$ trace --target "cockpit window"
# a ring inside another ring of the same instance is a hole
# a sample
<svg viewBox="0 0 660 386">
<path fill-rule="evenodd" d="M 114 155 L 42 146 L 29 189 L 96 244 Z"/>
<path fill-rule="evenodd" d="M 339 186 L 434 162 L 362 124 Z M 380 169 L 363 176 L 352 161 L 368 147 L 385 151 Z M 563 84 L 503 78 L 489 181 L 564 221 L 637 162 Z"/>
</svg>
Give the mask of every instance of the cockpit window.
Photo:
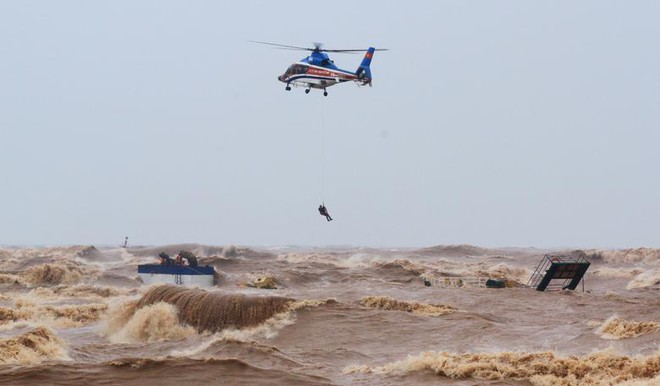
<svg viewBox="0 0 660 386">
<path fill-rule="evenodd" d="M 294 64 L 289 67 L 286 71 L 284 75 L 286 76 L 290 76 L 300 74 L 305 74 L 307 71 L 307 67 L 303 65 L 298 64 Z"/>
</svg>

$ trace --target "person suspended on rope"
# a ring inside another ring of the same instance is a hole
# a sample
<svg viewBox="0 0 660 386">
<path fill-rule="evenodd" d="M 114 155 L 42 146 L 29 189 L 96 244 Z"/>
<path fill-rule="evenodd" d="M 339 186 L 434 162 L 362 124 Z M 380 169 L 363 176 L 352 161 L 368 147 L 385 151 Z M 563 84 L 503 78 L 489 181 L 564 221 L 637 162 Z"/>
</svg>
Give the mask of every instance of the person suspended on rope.
<svg viewBox="0 0 660 386">
<path fill-rule="evenodd" d="M 325 208 L 324 203 L 322 203 L 319 207 L 318 209 L 320 214 L 323 216 L 325 216 L 327 221 L 332 221 L 332 219 L 329 214 L 326 207 Z"/>
</svg>

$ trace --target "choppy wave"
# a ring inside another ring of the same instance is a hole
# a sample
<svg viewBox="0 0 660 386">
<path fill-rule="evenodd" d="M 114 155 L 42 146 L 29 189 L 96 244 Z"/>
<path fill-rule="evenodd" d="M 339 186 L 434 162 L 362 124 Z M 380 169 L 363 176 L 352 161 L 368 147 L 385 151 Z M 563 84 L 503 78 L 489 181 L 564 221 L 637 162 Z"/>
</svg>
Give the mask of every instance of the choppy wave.
<svg viewBox="0 0 660 386">
<path fill-rule="evenodd" d="M 660 286 L 660 269 L 654 269 L 649 271 L 644 272 L 638 275 L 628 283 L 627 288 L 628 290 L 637 289 L 647 288 L 651 287 Z"/>
<path fill-rule="evenodd" d="M 51 329 L 44 327 L 40 327 L 33 330 L 12 338 L 4 339 L 0 339 L 0 364 L 16 364 L 31 365 L 40 363 L 47 360 L 63 360 L 68 358 L 65 348 L 65 343 Z"/>
<path fill-rule="evenodd" d="M 8 271 L 22 271 L 34 265 L 49 264 L 53 264 L 67 262 L 71 263 L 85 256 L 91 257 L 96 254 L 94 252 L 102 253 L 92 246 L 64 246 L 60 247 L 30 248 L 16 248 L 0 250 L 0 269 Z"/>
<path fill-rule="evenodd" d="M 660 374 L 651 379 L 638 380 L 634 379 L 622 382 L 617 384 L 616 386 L 660 386 Z"/>
<path fill-rule="evenodd" d="M 92 324 L 99 321 L 104 313 L 108 308 L 106 304 L 99 303 L 93 304 L 63 305 L 41 305 L 37 304 L 25 297 L 15 300 L 16 308 L 0 307 L 0 324 L 21 321 L 34 321 L 47 324 L 59 328 L 64 328 L 77 327 Z"/>
<path fill-rule="evenodd" d="M 474 256 L 483 256 L 497 254 L 497 252 L 484 248 L 466 244 L 462 244 L 458 245 L 439 245 L 414 251 L 419 254 L 451 257 Z"/>
<path fill-rule="evenodd" d="M 632 249 L 612 250 L 597 250 L 599 249 L 585 251 L 587 254 L 587 258 L 591 260 L 602 260 L 609 263 L 635 263 L 660 264 L 660 249 L 654 248 L 636 248 Z"/>
<path fill-rule="evenodd" d="M 531 270 L 524 267 L 515 267 L 504 263 L 500 263 L 493 266 L 484 271 L 480 270 L 476 271 L 477 275 L 498 279 L 502 279 L 506 280 L 507 287 L 516 287 L 522 283 L 526 283 L 531 275 Z"/>
<path fill-rule="evenodd" d="M 38 286 L 47 285 L 74 284 L 79 282 L 84 278 L 89 278 L 97 271 L 87 267 L 82 267 L 77 265 L 63 264 L 41 264 L 29 268 L 21 275 L 27 284 L 34 287 Z"/>
<path fill-rule="evenodd" d="M 0 284 L 22 284 L 22 281 L 20 276 L 15 274 L 0 274 Z"/>
<path fill-rule="evenodd" d="M 366 256 L 362 254 L 357 254 L 347 255 L 346 253 L 332 252 L 316 252 L 312 253 L 291 252 L 277 255 L 277 260 L 285 261 L 293 264 L 306 263 L 304 264 L 316 265 L 320 264 L 337 266 L 347 268 L 366 267 L 373 261 L 377 259 L 372 256 Z"/>
<path fill-rule="evenodd" d="M 245 247 L 241 247 L 232 245 L 220 246 L 212 246 L 197 244 L 175 244 L 153 247 L 129 248 L 128 251 L 133 255 L 139 257 L 146 257 L 157 256 L 161 251 L 171 255 L 175 255 L 181 250 L 186 250 L 192 252 L 200 259 L 200 263 L 210 264 L 202 259 L 215 257 L 232 258 L 259 259 L 270 258 L 275 258 L 274 254 Z"/>
<path fill-rule="evenodd" d="M 149 358 L 128 356 L 96 363 L 60 362 L 55 365 L 37 366 L 0 366 L 0 384 L 13 386 L 52 385 L 195 385 L 205 384 L 242 385 L 248 384 L 257 385 L 264 384 L 293 386 L 326 385 L 335 384 L 328 379 L 320 376 L 306 374 L 304 370 L 285 368 L 277 368 L 277 364 L 256 362 L 250 359 L 226 358 L 205 358 L 201 359 L 183 358 Z"/>
<path fill-rule="evenodd" d="M 394 261 L 388 262 L 374 262 L 373 265 L 378 268 L 382 270 L 393 270 L 398 271 L 404 274 L 416 276 L 420 276 L 429 269 L 422 264 L 414 263 L 407 259 L 395 259 Z"/>
<path fill-rule="evenodd" d="M 402 311 L 409 312 L 420 315 L 435 317 L 447 314 L 456 311 L 456 308 L 448 305 L 432 304 L 428 304 L 416 302 L 399 301 L 389 297 L 383 296 L 369 296 L 361 299 L 361 304 L 365 306 L 385 310 Z"/>
<path fill-rule="evenodd" d="M 44 298 L 49 298 L 53 299 L 58 298 L 107 298 L 126 295 L 132 291 L 130 290 L 116 287 L 87 285 L 76 285 L 72 286 L 62 285 L 52 287 L 38 287 L 30 291 L 32 295 Z"/>
<path fill-rule="evenodd" d="M 631 278 L 636 276 L 644 272 L 644 270 L 637 268 L 632 268 L 628 269 L 624 268 L 600 267 L 593 271 L 593 275 L 602 277 L 613 278 Z"/>
<path fill-rule="evenodd" d="M 632 357 L 617 354 L 611 351 L 603 351 L 583 356 L 559 356 L 552 352 L 530 353 L 509 352 L 497 353 L 475 353 L 457 354 L 446 352 L 436 352 L 430 351 L 382 366 L 371 367 L 367 366 L 350 366 L 344 370 L 348 373 L 404 374 L 406 373 L 430 371 L 440 376 L 451 378 L 470 378 L 488 380 L 514 379 L 527 380 L 534 385 L 542 386 L 559 385 L 613 385 L 624 381 L 635 380 L 648 381 L 660 372 L 660 351 L 653 355 Z"/>
<path fill-rule="evenodd" d="M 272 368 L 268 365 L 257 366 L 250 361 L 234 358 L 210 358 L 202 359 L 180 358 L 126 358 L 116 359 L 106 363 L 105 365 L 111 367 L 112 374 L 126 374 L 124 379 L 136 385 L 135 379 L 147 379 L 154 383 L 159 381 L 163 384 L 255 384 L 266 384 L 296 386 L 301 385 L 325 385 L 334 384 L 326 378 L 283 369 Z M 103 372 L 101 368 L 96 372 Z"/>
<path fill-rule="evenodd" d="M 599 328 L 597 332 L 607 339 L 621 339 L 632 338 L 654 332 L 660 330 L 660 323 L 652 321 L 640 322 L 621 319 L 615 316 L 612 316 L 605 321 Z"/>
</svg>

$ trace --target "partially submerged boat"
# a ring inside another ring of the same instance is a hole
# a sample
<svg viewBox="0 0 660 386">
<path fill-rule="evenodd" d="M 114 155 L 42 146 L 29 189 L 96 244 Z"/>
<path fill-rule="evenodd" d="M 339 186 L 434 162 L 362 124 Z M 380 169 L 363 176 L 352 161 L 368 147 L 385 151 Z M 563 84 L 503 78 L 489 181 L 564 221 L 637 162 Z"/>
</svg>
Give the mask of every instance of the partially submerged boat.
<svg viewBox="0 0 660 386">
<path fill-rule="evenodd" d="M 199 266 L 197 257 L 189 251 L 181 250 L 173 260 L 166 252 L 159 252 L 160 264 L 150 264 L 138 265 L 138 275 L 144 284 L 150 285 L 158 283 L 171 284 L 200 287 L 212 287 L 215 283 L 215 269 L 211 266 Z"/>
</svg>

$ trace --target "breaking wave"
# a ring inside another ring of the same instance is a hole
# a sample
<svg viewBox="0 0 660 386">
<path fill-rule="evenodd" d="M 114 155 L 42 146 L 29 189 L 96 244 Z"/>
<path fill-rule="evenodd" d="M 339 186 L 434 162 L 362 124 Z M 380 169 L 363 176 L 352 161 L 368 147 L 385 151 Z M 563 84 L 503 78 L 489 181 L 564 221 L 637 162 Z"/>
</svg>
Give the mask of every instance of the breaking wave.
<svg viewBox="0 0 660 386">
<path fill-rule="evenodd" d="M 200 347 L 185 351 L 186 356 L 203 350 L 217 341 L 249 341 L 259 337 L 271 338 L 283 327 L 293 324 L 295 320 L 295 311 L 306 308 L 315 307 L 332 302 L 332 300 L 309 300 L 295 301 L 291 299 L 272 297 L 251 297 L 236 295 L 228 295 L 196 289 L 187 289 L 171 286 L 159 286 L 153 288 L 138 300 L 114 305 L 108 313 L 109 317 L 105 324 L 104 335 L 114 343 L 149 342 L 160 340 L 182 339 L 198 332 L 216 332 L 215 336 Z"/>
<path fill-rule="evenodd" d="M 455 354 L 447 352 L 436 352 L 432 351 L 409 357 L 403 360 L 376 367 L 362 366 L 350 366 L 344 370 L 348 373 L 404 374 L 404 373 L 431 371 L 437 375 L 450 378 L 471 378 L 489 380 L 513 379 L 526 380 L 537 386 L 564 385 L 570 386 L 585 385 L 611 385 L 630 380 L 643 380 L 648 381 L 660 372 L 660 351 L 653 355 L 632 357 L 617 354 L 611 351 L 603 351 L 583 356 L 559 356 L 551 352 L 531 353 L 507 352 L 490 354 L 486 353 L 477 353 Z"/>
<path fill-rule="evenodd" d="M 277 335 L 277 331 L 295 322 L 295 312 L 303 309 L 316 307 L 334 302 L 334 300 L 328 299 L 324 300 L 308 300 L 292 301 L 286 304 L 284 310 L 275 314 L 260 324 L 254 327 L 244 328 L 239 330 L 233 329 L 223 330 L 221 335 L 223 339 L 231 339 L 241 341 L 248 341 L 260 336 L 267 338 L 271 338 Z"/>
<path fill-rule="evenodd" d="M 130 304 L 128 306 L 130 312 L 126 313 L 116 313 L 116 317 L 110 320 L 106 327 L 105 333 L 111 342 L 117 343 L 151 342 L 163 340 L 183 339 L 196 333 L 194 328 L 187 326 L 182 326 L 179 322 L 179 318 L 175 306 L 163 302 L 160 302 L 145 306 L 139 309 L 135 309 L 136 303 Z"/>
<path fill-rule="evenodd" d="M 38 327 L 38 328 L 18 336 L 6 339 L 0 339 L 0 364 L 16 364 L 29 365 L 38 364 L 44 361 L 58 359 L 62 360 L 69 359 L 66 353 L 64 342 L 51 330 L 45 327 Z"/>
<path fill-rule="evenodd" d="M 436 317 L 450 313 L 455 312 L 457 308 L 447 305 L 429 304 L 414 302 L 399 301 L 389 297 L 383 296 L 369 296 L 361 299 L 360 305 L 361 304 L 365 306 L 384 310 L 388 310 L 409 312 L 420 315 L 427 316 Z"/>
<path fill-rule="evenodd" d="M 284 311 L 293 299 L 270 296 L 248 296 L 240 294 L 226 294 L 219 292 L 211 292 L 199 289 L 182 288 L 174 286 L 165 285 L 152 288 L 136 303 L 137 309 L 159 302 L 165 302 L 173 305 L 177 308 L 180 320 L 184 323 L 194 327 L 199 331 L 208 331 L 213 332 L 229 328 L 237 328 L 255 326 L 265 321 L 277 313 Z"/>
<path fill-rule="evenodd" d="M 605 321 L 599 328 L 597 331 L 602 336 L 607 339 L 621 339 L 632 338 L 651 333 L 660 330 L 660 323 L 651 321 L 645 322 L 630 321 L 617 318 L 616 316 L 612 316 Z"/>
<path fill-rule="evenodd" d="M 216 333 L 213 338 L 201 345 L 192 349 L 181 351 L 175 351 L 170 355 L 179 356 L 188 356 L 195 355 L 205 350 L 218 342 L 225 342 L 229 341 L 240 342 L 249 342 L 259 338 L 270 339 L 275 337 L 281 329 L 295 323 L 296 315 L 296 311 L 316 307 L 335 302 L 329 299 L 327 300 L 311 300 L 293 301 L 288 303 L 284 311 L 277 313 L 257 326 L 241 328 L 228 328 Z"/>
</svg>

